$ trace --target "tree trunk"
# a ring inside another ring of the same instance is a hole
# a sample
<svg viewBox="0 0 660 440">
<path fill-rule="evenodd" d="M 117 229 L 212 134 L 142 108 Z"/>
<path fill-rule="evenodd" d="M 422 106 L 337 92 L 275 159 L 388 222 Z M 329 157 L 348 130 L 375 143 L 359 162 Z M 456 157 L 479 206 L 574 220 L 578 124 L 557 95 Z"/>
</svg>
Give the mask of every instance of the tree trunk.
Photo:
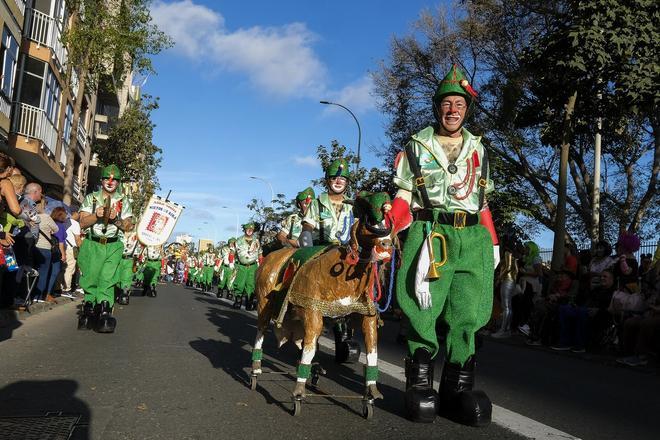
<svg viewBox="0 0 660 440">
<path fill-rule="evenodd" d="M 566 105 L 566 112 L 563 125 L 560 165 L 555 223 L 554 233 L 553 254 L 551 268 L 554 273 L 558 272 L 561 268 L 564 262 L 564 250 L 566 238 L 566 209 L 567 187 L 567 177 L 568 159 L 572 132 L 571 121 L 577 96 L 577 89 L 568 99 Z"/>
</svg>

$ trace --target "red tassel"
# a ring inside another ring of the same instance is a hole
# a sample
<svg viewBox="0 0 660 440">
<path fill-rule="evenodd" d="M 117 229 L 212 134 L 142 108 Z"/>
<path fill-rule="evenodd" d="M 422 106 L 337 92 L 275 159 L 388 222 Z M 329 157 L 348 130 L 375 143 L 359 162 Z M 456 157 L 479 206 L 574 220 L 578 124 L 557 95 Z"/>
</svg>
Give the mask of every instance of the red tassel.
<svg viewBox="0 0 660 440">
<path fill-rule="evenodd" d="M 480 166 L 479 155 L 478 157 L 478 153 L 476 150 L 473 152 L 472 159 L 474 168 L 476 168 Z"/>
</svg>

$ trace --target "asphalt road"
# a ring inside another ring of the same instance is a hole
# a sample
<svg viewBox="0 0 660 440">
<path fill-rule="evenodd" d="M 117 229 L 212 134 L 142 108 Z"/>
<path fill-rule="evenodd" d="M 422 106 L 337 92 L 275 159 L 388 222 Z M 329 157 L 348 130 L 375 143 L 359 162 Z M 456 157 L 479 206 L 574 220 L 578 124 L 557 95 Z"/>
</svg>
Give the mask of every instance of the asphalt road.
<svg viewBox="0 0 660 440">
<path fill-rule="evenodd" d="M 484 429 L 467 428 L 440 418 L 430 425 L 412 423 L 403 418 L 403 384 L 395 378 L 382 374 L 380 388 L 386 399 L 377 402 L 373 420 L 362 419 L 360 399 L 311 399 L 303 405 L 301 417 L 292 417 L 290 395 L 295 380 L 285 374 L 262 378 L 256 391 L 250 391 L 247 374 L 256 321 L 251 313 L 233 310 L 225 302 L 179 286 L 160 286 L 158 298 L 132 297 L 130 305 L 117 309 L 118 331 L 109 335 L 76 330 L 76 304 L 72 303 L 28 319 L 0 344 L 0 416 L 39 415 L 49 412 L 78 413 L 89 426 L 76 430 L 77 439 L 200 439 L 239 438 L 298 439 L 359 438 L 368 439 L 437 438 L 460 439 L 517 439 L 523 437 L 495 423 Z M 487 341 L 479 354 L 478 386 L 486 391 L 496 404 L 580 438 L 657 438 L 655 418 L 660 413 L 658 376 L 553 353 Z M 320 384 L 327 392 L 344 395 L 358 395 L 363 391 L 362 365 L 335 366 L 330 352 L 324 350 L 316 358 L 329 372 Z M 379 347 L 381 359 L 402 367 L 404 350 L 394 342 L 398 323 L 387 320 Z M 272 335 L 266 337 L 264 367 L 288 372 L 295 363 L 295 349 L 276 350 Z M 10 433 L 0 431 L 0 438 L 12 438 Z"/>
</svg>

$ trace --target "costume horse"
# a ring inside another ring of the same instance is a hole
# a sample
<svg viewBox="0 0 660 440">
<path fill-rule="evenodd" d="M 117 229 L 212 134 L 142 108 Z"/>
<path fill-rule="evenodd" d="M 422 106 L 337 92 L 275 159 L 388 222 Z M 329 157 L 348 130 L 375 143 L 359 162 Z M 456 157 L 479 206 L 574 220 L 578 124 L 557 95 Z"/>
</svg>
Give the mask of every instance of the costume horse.
<svg viewBox="0 0 660 440">
<path fill-rule="evenodd" d="M 361 193 L 353 203 L 356 222 L 352 225 L 350 242 L 344 246 L 336 245 L 295 249 L 281 249 L 273 252 L 265 258 L 256 275 L 256 295 L 258 303 L 257 333 L 252 358 L 253 385 L 256 386 L 256 378 L 261 372 L 262 346 L 266 329 L 271 319 L 275 319 L 275 335 L 280 346 L 289 340 L 295 343 L 302 351 L 293 398 L 301 400 L 305 395 L 305 385 L 311 374 L 312 361 L 316 353 L 317 341 L 323 329 L 323 317 L 337 318 L 356 313 L 361 315 L 367 361 L 365 369 L 365 400 L 372 401 L 383 397 L 377 387 L 378 368 L 377 363 L 377 329 L 378 317 L 374 297 L 375 286 L 379 282 L 377 263 L 391 258 L 392 243 L 389 229 L 384 226 L 383 206 L 390 203 L 387 193 Z"/>
</svg>

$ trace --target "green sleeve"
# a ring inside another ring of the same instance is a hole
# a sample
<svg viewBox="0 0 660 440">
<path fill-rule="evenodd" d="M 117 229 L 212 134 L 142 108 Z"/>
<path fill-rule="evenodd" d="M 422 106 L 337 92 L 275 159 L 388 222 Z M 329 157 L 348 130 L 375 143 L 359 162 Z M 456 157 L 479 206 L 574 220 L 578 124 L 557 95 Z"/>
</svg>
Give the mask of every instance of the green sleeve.
<svg viewBox="0 0 660 440">
<path fill-rule="evenodd" d="M 93 201 L 94 197 L 93 193 L 89 193 L 91 194 L 86 195 L 80 208 L 80 212 L 92 213 L 93 211 Z"/>
<path fill-rule="evenodd" d="M 410 168 L 405 151 L 402 151 L 396 167 L 396 174 L 394 178 L 394 182 L 397 187 L 412 192 L 413 188 L 414 176 Z"/>
<path fill-rule="evenodd" d="M 311 225 L 314 229 L 318 229 L 319 217 L 319 208 L 318 203 L 319 203 L 318 199 L 313 200 L 302 221 Z"/>
</svg>

